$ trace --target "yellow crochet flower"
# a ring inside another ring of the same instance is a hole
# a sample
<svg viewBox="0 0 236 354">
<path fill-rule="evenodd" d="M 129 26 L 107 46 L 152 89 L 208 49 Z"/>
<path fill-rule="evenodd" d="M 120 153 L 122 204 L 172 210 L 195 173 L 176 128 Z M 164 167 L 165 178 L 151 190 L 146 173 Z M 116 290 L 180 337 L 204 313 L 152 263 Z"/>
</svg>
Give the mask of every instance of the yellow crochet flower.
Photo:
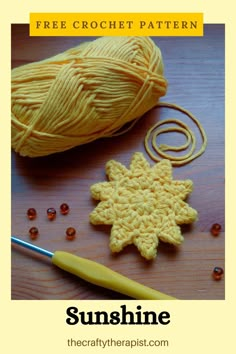
<svg viewBox="0 0 236 354">
<path fill-rule="evenodd" d="M 101 201 L 90 215 L 90 222 L 93 224 L 102 224 L 113 225 L 111 230 L 110 241 L 110 248 L 112 252 L 119 252 L 126 246 L 133 243 L 139 250 L 142 256 L 149 260 L 155 258 L 156 256 L 159 239 L 170 244 L 179 245 L 184 239 L 181 233 L 181 229 L 178 225 L 190 223 L 197 219 L 197 211 L 190 207 L 187 203 L 183 201 L 192 190 L 193 184 L 191 180 L 185 180 L 181 181 L 172 179 L 172 167 L 170 161 L 165 159 L 151 167 L 144 157 L 142 153 L 135 153 L 132 158 L 129 170 L 117 161 L 111 160 L 106 165 L 106 173 L 110 182 L 101 182 L 91 186 L 91 193 L 93 198 Z"/>
</svg>

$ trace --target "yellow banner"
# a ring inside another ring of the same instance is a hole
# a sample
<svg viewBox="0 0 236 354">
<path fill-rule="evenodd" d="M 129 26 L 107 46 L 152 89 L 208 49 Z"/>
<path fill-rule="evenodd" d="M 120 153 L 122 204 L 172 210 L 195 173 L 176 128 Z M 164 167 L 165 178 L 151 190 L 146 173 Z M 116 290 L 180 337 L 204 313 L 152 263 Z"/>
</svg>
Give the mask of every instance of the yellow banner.
<svg viewBox="0 0 236 354">
<path fill-rule="evenodd" d="M 30 36 L 134 36 L 132 35 L 141 36 L 203 36 L 203 13 L 30 13 Z"/>
</svg>

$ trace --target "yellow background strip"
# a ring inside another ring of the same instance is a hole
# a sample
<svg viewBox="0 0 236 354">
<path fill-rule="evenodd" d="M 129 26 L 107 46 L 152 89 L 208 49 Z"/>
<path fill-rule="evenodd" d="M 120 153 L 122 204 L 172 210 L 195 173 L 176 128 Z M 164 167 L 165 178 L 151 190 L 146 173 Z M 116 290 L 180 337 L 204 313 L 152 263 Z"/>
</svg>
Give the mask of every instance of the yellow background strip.
<svg viewBox="0 0 236 354">
<path fill-rule="evenodd" d="M 30 13 L 30 36 L 109 36 L 131 36 L 135 35 L 140 36 L 203 36 L 203 13 Z"/>
</svg>

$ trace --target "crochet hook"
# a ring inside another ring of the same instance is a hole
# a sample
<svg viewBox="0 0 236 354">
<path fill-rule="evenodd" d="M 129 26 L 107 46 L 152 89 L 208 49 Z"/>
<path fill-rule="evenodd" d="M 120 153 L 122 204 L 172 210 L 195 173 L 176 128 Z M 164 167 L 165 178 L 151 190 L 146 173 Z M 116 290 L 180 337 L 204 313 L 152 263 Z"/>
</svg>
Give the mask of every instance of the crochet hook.
<svg viewBox="0 0 236 354">
<path fill-rule="evenodd" d="M 63 270 L 75 275 L 86 281 L 99 286 L 124 294 L 136 299 L 146 300 L 174 300 L 175 298 L 148 287 L 130 279 L 118 273 L 103 265 L 87 259 L 62 251 L 55 251 L 54 253 L 22 240 L 16 237 L 12 236 L 10 240 L 14 243 L 45 256 L 51 258 L 52 263 Z"/>
</svg>

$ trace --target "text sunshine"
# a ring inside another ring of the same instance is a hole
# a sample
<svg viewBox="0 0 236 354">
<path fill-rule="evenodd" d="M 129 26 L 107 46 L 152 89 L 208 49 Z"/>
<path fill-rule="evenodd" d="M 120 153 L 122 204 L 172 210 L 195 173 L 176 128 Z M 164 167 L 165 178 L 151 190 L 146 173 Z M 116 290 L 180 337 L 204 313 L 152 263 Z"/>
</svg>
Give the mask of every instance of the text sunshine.
<svg viewBox="0 0 236 354">
<path fill-rule="evenodd" d="M 78 325 L 76 324 L 85 325 L 159 325 L 168 325 L 170 322 L 170 313 L 166 311 L 162 311 L 158 313 L 154 311 L 142 311 L 141 305 L 136 306 L 136 311 L 128 311 L 125 305 L 121 305 L 120 310 L 111 312 L 105 311 L 89 311 L 87 312 L 83 311 L 79 311 L 78 307 L 72 306 L 66 309 L 66 313 L 68 317 L 66 319 L 66 323 L 69 325 Z"/>
</svg>

